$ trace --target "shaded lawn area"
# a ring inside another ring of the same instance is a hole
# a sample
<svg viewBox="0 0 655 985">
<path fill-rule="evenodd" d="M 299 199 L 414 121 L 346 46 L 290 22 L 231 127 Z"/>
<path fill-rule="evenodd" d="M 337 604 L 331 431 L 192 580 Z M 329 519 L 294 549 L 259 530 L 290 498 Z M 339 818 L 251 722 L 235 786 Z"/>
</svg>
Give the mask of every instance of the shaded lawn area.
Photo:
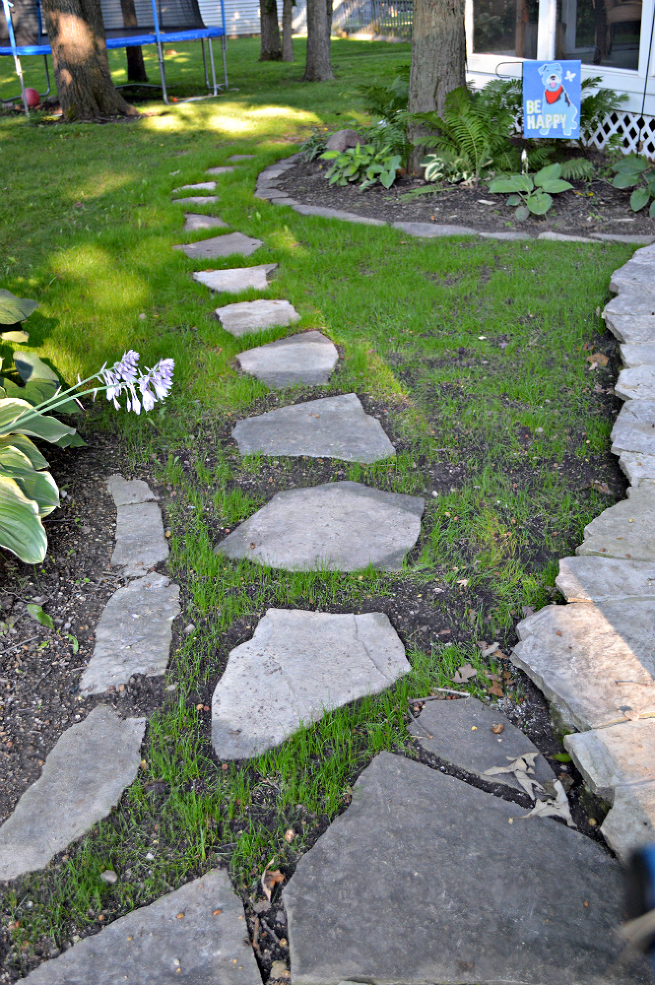
<svg viewBox="0 0 655 985">
<path fill-rule="evenodd" d="M 334 128 L 364 119 L 355 87 L 409 60 L 409 46 L 334 41 L 335 83 L 301 84 L 303 42 L 295 41 L 297 64 L 257 64 L 258 39 L 229 42 L 230 92 L 213 101 L 167 106 L 151 101 L 138 121 L 96 127 L 0 116 L 0 286 L 41 303 L 29 321 L 31 345 L 70 381 L 135 348 L 148 366 L 165 355 L 176 360 L 175 387 L 167 404 L 144 420 L 97 408 L 85 431 L 90 443 L 95 429 L 114 430 L 128 468 L 158 483 L 172 536 L 170 569 L 183 590 L 183 625 L 193 620 L 195 635 L 178 634 L 167 681 L 179 684 L 149 725 L 142 771 L 114 813 L 45 872 L 14 883 L 2 896 L 3 924 L 20 922 L 0 943 L 1 973 L 12 980 L 46 955 L 217 864 L 227 864 L 245 901 L 258 899 L 258 879 L 270 858 L 287 873 L 333 817 L 347 806 L 356 774 L 383 748 L 416 754 L 406 731 L 408 699 L 450 684 L 456 667 L 471 661 L 479 674 L 467 689 L 483 697 L 495 683 L 508 693 L 507 711 L 534 736 L 544 714 L 522 676 L 480 653 L 477 640 L 496 641 L 508 652 L 525 605 L 538 608 L 559 597 L 553 587 L 558 558 L 574 552 L 585 524 L 623 494 L 623 482 L 609 450 L 609 435 L 619 404 L 612 391 L 617 353 L 600 317 L 611 274 L 633 251 L 622 245 L 411 239 L 396 231 L 306 217 L 252 198 L 260 169 L 293 152 L 314 125 Z M 405 644 L 414 671 L 391 691 L 332 713 L 265 756 L 244 765 L 217 764 L 211 751 L 208 705 L 231 648 L 248 638 L 268 606 L 347 612 L 386 611 Z M 402 573 L 293 574 L 225 560 L 212 552 L 220 537 L 281 489 L 347 478 L 427 499 L 421 538 Z M 237 152 L 256 156 L 218 180 L 219 205 L 199 210 L 219 214 L 231 227 L 265 242 L 247 263 L 279 263 L 267 297 L 289 299 L 303 316 L 298 325 L 235 341 L 213 316 L 215 306 L 258 296 L 214 296 L 191 279 L 192 270 L 239 266 L 242 258 L 195 263 L 170 247 L 184 241 L 182 207 L 170 203 L 175 186 L 206 179 L 204 172 Z M 397 460 L 366 468 L 327 460 L 240 458 L 229 434 L 236 418 L 313 396 L 351 392 L 381 421 L 398 450 Z M 321 329 L 337 344 L 342 359 L 328 386 L 273 394 L 235 369 L 235 353 L 302 329 Z M 176 94 L 195 91 L 202 72 L 198 50 L 176 44 L 168 81 Z M 0 62 L 0 96 L 14 92 L 9 58 Z M 589 371 L 588 355 L 599 350 L 610 356 L 609 368 Z M 558 741 L 541 730 L 542 750 L 557 753 Z M 122 875 L 114 887 L 98 879 L 106 867 Z M 10 588 L 16 578 L 0 558 L 0 581 Z M 261 967 L 288 953 L 273 942 Z M 120 82 L 124 52 L 110 54 Z M 145 49 L 149 72 L 155 74 L 154 50 Z"/>
</svg>

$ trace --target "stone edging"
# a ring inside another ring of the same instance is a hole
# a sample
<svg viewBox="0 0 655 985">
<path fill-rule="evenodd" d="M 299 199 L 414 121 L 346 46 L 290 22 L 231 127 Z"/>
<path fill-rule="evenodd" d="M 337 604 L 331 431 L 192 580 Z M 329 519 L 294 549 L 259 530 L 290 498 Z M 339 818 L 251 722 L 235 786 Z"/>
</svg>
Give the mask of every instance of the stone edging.
<svg viewBox="0 0 655 985">
<path fill-rule="evenodd" d="M 396 222 L 390 223 L 342 210 L 304 204 L 295 200 L 277 187 L 277 182 L 284 173 L 294 166 L 303 154 L 297 153 L 264 169 L 258 176 L 255 197 L 277 205 L 285 205 L 302 215 L 316 216 L 369 225 L 382 226 L 387 225 L 409 235 L 421 238 L 432 238 L 452 236 L 478 236 L 485 239 L 516 241 L 531 240 L 596 243 L 603 242 L 613 242 L 640 245 L 649 245 L 655 242 L 655 235 L 649 236 L 592 233 L 589 237 L 571 236 L 550 231 L 540 233 L 535 237 L 526 232 L 493 231 L 479 230 L 471 227 L 421 222 Z"/>
</svg>

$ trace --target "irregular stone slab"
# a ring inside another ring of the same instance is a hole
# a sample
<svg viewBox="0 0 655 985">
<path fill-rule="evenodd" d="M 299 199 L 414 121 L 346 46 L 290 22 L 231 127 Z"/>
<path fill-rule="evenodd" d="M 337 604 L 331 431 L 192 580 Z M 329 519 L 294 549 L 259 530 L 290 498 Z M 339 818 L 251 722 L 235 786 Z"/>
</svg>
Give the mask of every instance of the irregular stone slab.
<svg viewBox="0 0 655 985">
<path fill-rule="evenodd" d="M 362 569 L 370 564 L 383 570 L 400 570 L 406 553 L 413 547 L 420 533 L 420 520 L 425 505 L 422 498 L 373 489 L 356 482 L 344 481 L 277 493 L 268 504 L 239 526 L 216 547 L 215 551 L 232 558 L 247 558 L 258 563 L 291 570 L 315 570 L 325 568 L 347 571 Z"/>
<path fill-rule="evenodd" d="M 571 829 L 548 819 L 527 819 L 523 809 L 419 763 L 383 751 L 357 780 L 352 803 L 301 859 L 283 894 L 288 918 L 294 985 L 312 985 L 352 981 L 410 985 L 512 982 L 527 985 L 629 985 L 653 982 L 647 961 L 623 970 L 611 969 L 622 948 L 613 932 L 624 916 L 621 868 L 600 846 Z"/>
<path fill-rule="evenodd" d="M 588 237 L 572 235 L 568 235 L 551 231 L 547 231 L 539 234 L 537 237 L 538 240 L 552 241 L 557 242 L 577 242 L 592 243 L 595 241 Z"/>
<path fill-rule="evenodd" d="M 207 181 L 193 184 L 189 184 L 181 186 L 173 190 L 172 194 L 178 194 L 183 191 L 214 191 L 216 188 L 216 181 Z"/>
<path fill-rule="evenodd" d="M 122 574 L 126 577 L 140 577 L 147 574 L 148 570 L 168 558 L 168 546 L 165 538 L 160 508 L 156 503 L 148 502 L 140 504 L 117 507 L 116 536 L 116 544 L 111 560 L 111 565 L 115 567 L 124 566 Z"/>
<path fill-rule="evenodd" d="M 611 432 L 612 450 L 615 454 L 625 451 L 655 455 L 655 401 L 641 400 L 630 402 L 623 406 Z"/>
<path fill-rule="evenodd" d="M 653 600 L 633 601 L 629 607 L 621 600 L 600 604 L 578 603 L 562 606 L 548 606 L 518 624 L 517 631 L 520 641 L 511 654 L 511 661 L 527 674 L 555 707 L 566 725 L 582 731 L 592 728 L 599 728 L 627 720 L 631 715 L 655 715 L 655 659 L 653 653 L 655 645 L 655 604 Z"/>
<path fill-rule="evenodd" d="M 278 745 L 302 727 L 319 720 L 328 711 L 367 695 L 379 693 L 411 670 L 402 644 L 386 615 L 379 613 L 356 615 L 334 615 L 296 610 L 269 609 L 256 628 L 253 638 L 231 651 L 226 668 L 215 690 L 212 703 L 212 740 L 216 754 L 221 760 L 249 758 Z"/>
<path fill-rule="evenodd" d="M 315 385 L 326 384 L 338 360 L 338 351 L 332 342 L 318 331 L 312 331 L 281 339 L 269 344 L 238 354 L 236 359 L 241 369 L 259 379 L 271 388 L 283 388 L 298 384 Z"/>
<path fill-rule="evenodd" d="M 559 565 L 559 574 L 554 581 L 568 602 L 590 602 L 601 603 L 623 600 L 655 599 L 655 563 L 633 561 L 610 558 L 576 556 L 561 559 Z"/>
<path fill-rule="evenodd" d="M 150 905 L 137 909 L 76 944 L 57 958 L 43 963 L 24 979 L 27 985 L 123 985 L 207 985 L 211 982 L 223 985 L 254 985 L 260 977 L 246 928 L 242 903 L 233 891 L 226 870 L 212 870 L 205 875 L 160 898 Z"/>
<path fill-rule="evenodd" d="M 355 393 L 324 398 L 278 409 L 253 418 L 238 421 L 232 433 L 242 454 L 262 453 L 273 456 L 281 455 L 339 459 L 346 461 L 356 461 L 368 464 L 395 456 L 395 450 L 378 421 L 365 413 L 361 403 Z"/>
<path fill-rule="evenodd" d="M 237 268 L 215 271 L 194 272 L 193 276 L 196 281 L 203 284 L 212 290 L 218 292 L 237 294 L 249 289 L 265 290 L 269 287 L 267 275 L 277 268 L 278 264 L 265 264 L 246 268 Z"/>
<path fill-rule="evenodd" d="M 146 719 L 121 719 L 109 706 L 97 705 L 83 722 L 74 725 L 64 732 L 46 759 L 40 778 L 23 794 L 14 812 L 0 829 L 0 881 L 13 879 L 25 873 L 43 869 L 57 853 L 63 850 L 101 819 L 107 816 L 136 776 L 141 760 L 140 749 L 146 726 Z"/>
<path fill-rule="evenodd" d="M 509 761 L 527 753 L 538 753 L 537 749 L 530 740 L 503 715 L 473 697 L 459 700 L 427 702 L 417 720 L 410 723 L 408 730 L 424 750 L 457 767 L 478 776 L 487 782 L 504 784 L 518 790 L 523 789 L 513 774 L 508 773 L 485 776 L 485 770 L 495 766 L 507 767 Z M 537 755 L 533 777 L 541 784 L 555 779 L 555 775 L 543 756 Z M 491 726 L 500 723 L 505 727 L 501 735 L 493 734 Z"/>
<path fill-rule="evenodd" d="M 228 224 L 224 222 L 221 218 L 190 213 L 185 213 L 186 222 L 183 231 L 190 232 L 213 228 L 228 228 Z"/>
<path fill-rule="evenodd" d="M 155 495 L 144 480 L 125 480 L 120 474 L 116 474 L 108 478 L 106 484 L 108 490 L 114 501 L 116 507 L 137 504 L 155 500 Z"/>
<path fill-rule="evenodd" d="M 384 221 L 328 207 L 314 206 L 294 203 L 290 200 L 284 204 L 291 204 L 296 212 L 303 215 L 324 217 L 331 219 L 346 220 L 355 223 L 377 226 L 385 226 Z"/>
<path fill-rule="evenodd" d="M 638 344 L 643 343 L 650 343 L 655 341 L 655 314 L 604 314 L 606 324 L 619 341 Z"/>
<path fill-rule="evenodd" d="M 637 487 L 631 487 L 628 491 L 629 498 L 607 509 L 584 528 L 584 543 L 575 550 L 577 555 L 596 555 L 625 558 L 641 561 L 655 561 L 655 525 L 653 521 L 655 514 L 655 484 L 643 482 Z"/>
<path fill-rule="evenodd" d="M 625 243 L 632 244 L 650 244 L 655 241 L 655 237 L 644 235 L 626 235 L 607 233 L 591 233 L 593 239 L 604 241 Z"/>
<path fill-rule="evenodd" d="M 640 365 L 635 367 L 621 370 L 614 388 L 617 395 L 624 399 L 655 399 L 655 365 Z"/>
<path fill-rule="evenodd" d="M 420 222 L 411 222 L 399 221 L 391 224 L 393 228 L 398 229 L 407 234 L 417 237 L 427 238 L 436 237 L 455 236 L 478 235 L 477 230 L 468 227 L 452 225 Z"/>
<path fill-rule="evenodd" d="M 635 848 L 655 842 L 655 782 L 642 785 L 621 786 L 615 790 L 614 804 L 605 819 L 600 830 L 609 845 L 623 861 L 627 861 Z"/>
<path fill-rule="evenodd" d="M 228 161 L 237 162 L 254 159 L 256 155 L 248 154 L 235 154 L 228 158 Z"/>
<path fill-rule="evenodd" d="M 646 719 L 619 724 L 606 728 L 564 736 L 564 745 L 576 764 L 591 791 L 610 803 L 614 801 L 614 792 L 617 787 L 648 782 L 655 783 L 655 719 Z"/>
<path fill-rule="evenodd" d="M 655 342 L 651 343 L 633 344 L 623 344 L 619 346 L 622 362 L 626 368 L 631 368 L 644 365 L 648 365 L 655 366 Z M 653 334 L 655 335 L 655 319 L 654 322 L 654 330 Z"/>
<path fill-rule="evenodd" d="M 288 301 L 275 299 L 262 299 L 248 302 L 240 302 L 217 308 L 216 313 L 221 322 L 222 327 L 236 337 L 258 332 L 271 327 L 286 326 L 299 320 L 300 316 L 295 309 Z"/>
<path fill-rule="evenodd" d="M 631 485 L 638 486 L 642 480 L 655 480 L 655 455 L 643 455 L 632 452 L 622 452 L 619 459 L 619 463 L 623 471 L 627 477 Z"/>
<path fill-rule="evenodd" d="M 252 254 L 264 244 L 261 240 L 243 235 L 239 231 L 229 234 L 217 236 L 190 244 L 173 246 L 173 248 L 183 251 L 190 258 L 196 259 L 198 258 L 209 259 L 221 257 L 226 257 L 236 254 L 247 256 Z"/>
<path fill-rule="evenodd" d="M 219 175 L 227 173 L 233 173 L 235 170 L 235 168 L 230 166 L 219 166 L 207 169 L 205 173 L 213 175 Z"/>
<path fill-rule="evenodd" d="M 173 199 L 173 204 L 180 204 L 185 206 L 200 205 L 204 205 L 218 203 L 219 199 L 217 196 L 190 196 L 182 198 Z"/>
<path fill-rule="evenodd" d="M 519 240 L 528 240 L 532 238 L 528 233 L 514 232 L 487 232 L 479 231 L 478 234 L 481 238 L 486 238 L 498 240 L 518 241 Z"/>
<path fill-rule="evenodd" d="M 158 676 L 165 672 L 169 657 L 172 634 L 172 622 L 179 614 L 179 587 L 161 574 L 152 574 L 135 580 L 117 591 L 109 600 L 102 613 L 96 629 L 95 646 L 93 655 L 82 678 L 80 686 L 82 693 L 91 694 L 104 692 L 111 686 L 127 683 L 132 675 Z"/>
<path fill-rule="evenodd" d="M 612 274 L 610 282 L 610 290 L 619 293 L 633 293 L 652 297 L 655 302 L 655 276 L 652 270 L 642 265 L 635 265 L 635 267 L 628 269 L 623 268 L 622 272 L 616 272 Z"/>
</svg>

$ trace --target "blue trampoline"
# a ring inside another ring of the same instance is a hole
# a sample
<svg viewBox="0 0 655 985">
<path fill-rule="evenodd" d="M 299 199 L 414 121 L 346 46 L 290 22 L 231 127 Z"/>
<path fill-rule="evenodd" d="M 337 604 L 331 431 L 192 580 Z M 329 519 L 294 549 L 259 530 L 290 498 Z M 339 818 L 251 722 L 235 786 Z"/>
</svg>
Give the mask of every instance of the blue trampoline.
<svg viewBox="0 0 655 985">
<path fill-rule="evenodd" d="M 163 45 L 169 43 L 201 40 L 207 96 L 196 96 L 189 99 L 201 99 L 218 95 L 219 91 L 228 87 L 226 56 L 226 36 L 224 2 L 220 0 L 221 26 L 205 27 L 197 0 L 134 0 L 134 12 L 129 19 L 133 22 L 127 27 L 121 0 L 100 0 L 108 49 L 148 45 L 157 45 L 161 84 L 163 101 L 168 104 Z M 0 16 L 0 55 L 13 56 L 26 113 L 28 112 L 20 57 L 44 56 L 47 89 L 44 96 L 51 92 L 47 57 L 51 52 L 41 13 L 40 0 L 2 0 L 4 17 Z M 212 39 L 221 37 L 224 82 L 217 83 L 212 43 Z M 209 53 L 209 67 L 207 60 L 207 48 Z M 127 83 L 140 86 L 144 83 Z"/>
</svg>

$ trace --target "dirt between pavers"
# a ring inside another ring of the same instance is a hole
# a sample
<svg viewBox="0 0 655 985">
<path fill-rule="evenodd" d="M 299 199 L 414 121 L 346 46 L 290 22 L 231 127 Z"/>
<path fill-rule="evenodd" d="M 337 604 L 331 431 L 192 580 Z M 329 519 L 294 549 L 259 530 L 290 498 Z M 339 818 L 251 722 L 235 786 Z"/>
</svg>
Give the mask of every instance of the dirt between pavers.
<svg viewBox="0 0 655 985">
<path fill-rule="evenodd" d="M 655 236 L 655 220 L 649 218 L 647 208 L 636 214 L 631 212 L 629 204 L 630 192 L 614 188 L 608 181 L 596 180 L 591 182 L 571 181 L 574 189 L 554 196 L 554 204 L 545 216 L 530 216 L 524 223 L 517 222 L 514 216 L 515 209 L 506 205 L 507 195 L 491 194 L 483 183 L 473 189 L 459 185 L 449 187 L 435 195 L 421 195 L 411 201 L 403 202 L 400 197 L 412 191 L 430 185 L 422 179 L 400 176 L 389 190 L 377 184 L 362 192 L 356 183 L 345 186 L 330 185 L 325 177 L 330 163 L 318 160 L 310 162 L 301 161 L 272 183 L 299 203 L 332 208 L 391 223 L 401 221 L 464 226 L 486 232 L 519 232 L 535 236 L 548 231 L 575 236 L 588 236 L 592 233 Z"/>
</svg>

